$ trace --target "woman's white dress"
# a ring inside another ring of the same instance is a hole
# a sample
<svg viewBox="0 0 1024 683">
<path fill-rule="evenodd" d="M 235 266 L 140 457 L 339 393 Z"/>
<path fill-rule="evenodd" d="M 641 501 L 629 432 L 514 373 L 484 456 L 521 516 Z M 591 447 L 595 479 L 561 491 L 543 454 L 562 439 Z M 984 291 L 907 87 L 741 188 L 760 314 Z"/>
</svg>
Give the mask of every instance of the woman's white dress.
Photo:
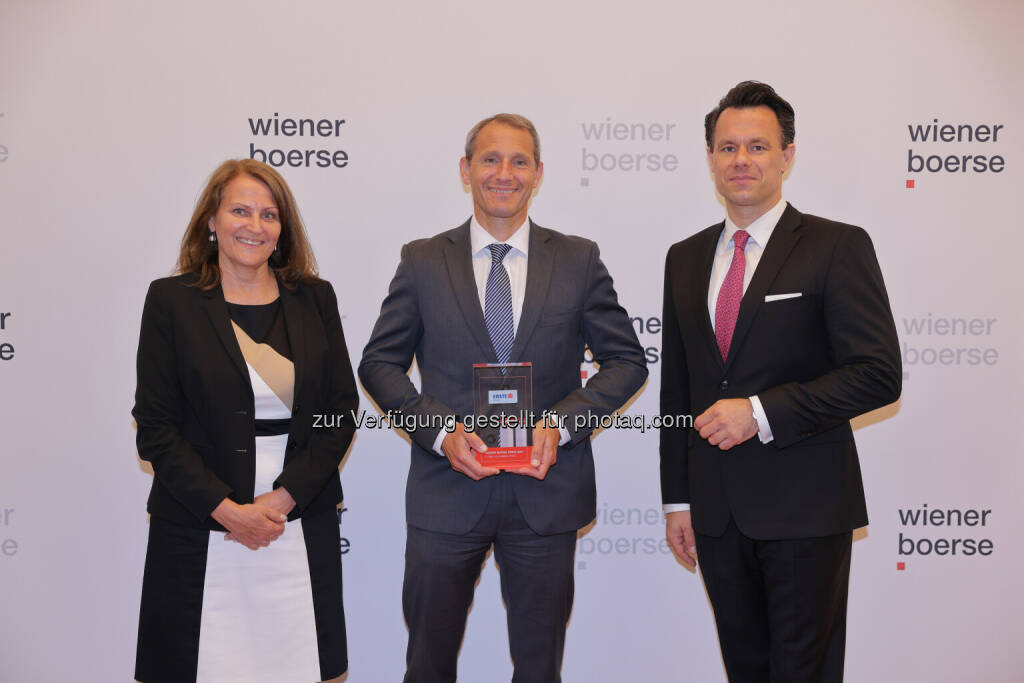
<svg viewBox="0 0 1024 683">
<path fill-rule="evenodd" d="M 301 521 L 287 522 L 283 535 L 268 546 L 254 551 L 234 541 L 226 541 L 222 532 L 210 532 L 202 608 L 197 681 L 203 683 L 311 683 L 321 681 L 309 567 Z M 256 472 L 254 495 L 270 491 L 282 470 L 288 434 L 256 437 Z M 256 419 L 282 419 L 291 417 L 291 411 L 271 389 L 255 369 L 247 363 L 254 393 Z"/>
</svg>

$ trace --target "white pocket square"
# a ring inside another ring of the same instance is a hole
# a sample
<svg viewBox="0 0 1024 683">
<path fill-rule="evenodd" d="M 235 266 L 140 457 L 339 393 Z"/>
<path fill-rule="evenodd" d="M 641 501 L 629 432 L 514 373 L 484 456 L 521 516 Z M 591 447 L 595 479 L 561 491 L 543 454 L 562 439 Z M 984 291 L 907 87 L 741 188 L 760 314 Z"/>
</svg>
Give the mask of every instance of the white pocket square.
<svg viewBox="0 0 1024 683">
<path fill-rule="evenodd" d="M 788 299 L 795 298 L 802 296 L 802 292 L 796 292 L 794 293 L 790 293 L 776 294 L 766 295 L 764 299 L 765 303 L 769 302 Z"/>
</svg>

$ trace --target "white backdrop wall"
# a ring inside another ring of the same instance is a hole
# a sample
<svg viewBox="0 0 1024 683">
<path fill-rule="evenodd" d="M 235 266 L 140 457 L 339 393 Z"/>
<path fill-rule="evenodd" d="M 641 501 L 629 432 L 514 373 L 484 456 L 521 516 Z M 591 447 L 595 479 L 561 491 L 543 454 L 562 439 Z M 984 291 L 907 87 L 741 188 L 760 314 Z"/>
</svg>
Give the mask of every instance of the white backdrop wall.
<svg viewBox="0 0 1024 683">
<path fill-rule="evenodd" d="M 847 669 L 849 681 L 1020 681 L 1024 676 L 1020 540 L 1020 342 L 1022 329 L 1019 226 L 1022 88 L 1019 8 L 1012 2 L 749 2 L 533 2 L 505 6 L 449 0 L 428 3 L 274 2 L 5 1 L 0 7 L 0 673 L 0 681 L 131 680 L 146 531 L 145 499 L 153 476 L 137 460 L 131 415 L 138 325 L 147 282 L 171 272 L 182 232 L 204 179 L 220 161 L 259 149 L 344 151 L 345 167 L 282 167 L 300 203 L 322 271 L 338 291 L 353 364 L 357 364 L 404 242 L 460 224 L 472 209 L 456 173 L 464 132 L 481 117 L 506 109 L 529 115 L 540 130 L 546 174 L 531 215 L 543 225 L 597 239 L 626 309 L 645 323 L 639 334 L 652 359 L 650 380 L 627 410 L 634 415 L 657 411 L 660 333 L 662 263 L 667 246 L 722 218 L 702 152 L 702 117 L 731 85 L 748 77 L 771 82 L 797 109 L 797 159 L 784 195 L 802 210 L 865 226 L 874 239 L 901 335 L 906 373 L 902 401 L 855 422 L 872 523 L 856 537 L 851 583 Z M 663 544 L 657 477 L 657 434 L 608 430 L 595 437 L 600 516 L 579 543 L 576 598 L 564 664 L 565 681 L 724 681 L 710 610 L 699 579 L 674 561 Z M 343 468 L 346 603 L 353 683 L 401 680 L 406 633 L 401 611 L 407 442 L 388 430 L 360 430 Z M 490 560 L 477 591 L 459 667 L 463 681 L 507 681 L 511 672 L 496 570 Z M 334 136 L 254 135 L 251 118 L 344 119 Z M 596 140 L 591 123 L 662 124 L 664 139 Z M 989 126 L 988 140 L 912 140 L 910 126 Z M 926 509 L 979 511 L 975 525 L 915 525 L 907 514 Z M 984 155 L 986 171 L 928 171 L 950 155 Z M 984 552 L 936 555 L 937 539 L 972 539 Z M 659 169 L 622 170 L 622 155 L 659 155 Z"/>
</svg>

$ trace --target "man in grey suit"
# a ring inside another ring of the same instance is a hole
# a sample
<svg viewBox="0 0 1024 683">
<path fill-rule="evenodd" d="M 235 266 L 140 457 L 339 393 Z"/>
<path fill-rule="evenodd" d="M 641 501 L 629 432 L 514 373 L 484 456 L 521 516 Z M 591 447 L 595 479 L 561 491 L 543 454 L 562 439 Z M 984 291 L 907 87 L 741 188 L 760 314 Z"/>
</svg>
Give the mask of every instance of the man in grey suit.
<svg viewBox="0 0 1024 683">
<path fill-rule="evenodd" d="M 638 390 L 647 376 L 644 354 L 594 242 L 543 228 L 528 220 L 528 204 L 543 175 L 537 131 L 524 116 L 501 114 L 479 122 L 469 133 L 460 167 L 463 183 L 471 188 L 475 213 L 464 225 L 403 246 L 400 262 L 359 367 L 360 380 L 381 409 L 399 411 L 411 429 L 412 450 L 406 497 L 408 531 L 403 606 L 409 630 L 406 683 L 455 681 L 458 654 L 475 585 L 488 550 L 493 544 L 508 614 L 510 648 L 515 670 L 513 682 L 559 682 L 566 624 L 571 611 L 576 533 L 596 516 L 596 490 L 588 418 L 612 413 Z M 482 466 L 475 457 L 487 447 L 475 432 L 465 430 L 460 420 L 473 413 L 473 363 L 532 362 L 534 413 L 551 412 L 557 419 L 536 422 L 531 465 L 507 471 Z M 587 346 L 601 369 L 582 387 L 580 367 Z M 415 356 L 423 387 L 418 392 L 406 374 Z"/>
</svg>

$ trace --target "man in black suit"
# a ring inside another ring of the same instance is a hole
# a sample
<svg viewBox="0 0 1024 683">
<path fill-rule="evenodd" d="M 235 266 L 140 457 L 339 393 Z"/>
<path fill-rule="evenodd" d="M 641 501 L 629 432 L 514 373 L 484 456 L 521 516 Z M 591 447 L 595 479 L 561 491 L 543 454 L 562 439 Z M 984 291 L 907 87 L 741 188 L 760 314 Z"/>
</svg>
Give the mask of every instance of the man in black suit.
<svg viewBox="0 0 1024 683">
<path fill-rule="evenodd" d="M 475 584 L 489 548 L 493 544 L 506 605 L 515 682 L 559 682 L 566 624 L 571 610 L 576 532 L 596 516 L 596 496 L 589 416 L 609 415 L 643 385 L 647 374 L 643 352 L 593 242 L 541 227 L 528 220 L 528 204 L 543 175 L 535 127 L 522 116 L 502 114 L 483 120 L 470 131 L 459 170 L 473 197 L 474 215 L 460 227 L 406 245 L 358 371 L 364 386 L 382 409 L 400 411 L 406 423 L 415 419 L 406 501 L 408 531 L 403 606 L 410 633 L 405 682 L 455 681 L 458 653 Z M 532 362 L 534 412 L 551 411 L 558 419 L 539 422 L 533 430 L 533 459 L 531 465 L 508 472 L 482 466 L 475 456 L 487 448 L 476 432 L 467 432 L 458 420 L 473 413 L 473 363 Z M 580 367 L 585 346 L 590 348 L 601 370 L 581 387 Z M 415 356 L 423 387 L 417 391 L 406 374 Z M 448 430 L 438 426 L 437 417 L 448 419 Z"/>
<path fill-rule="evenodd" d="M 717 191 L 725 201 L 727 219 L 671 247 L 666 260 L 661 397 L 663 415 L 696 414 L 692 429 L 661 430 L 661 479 L 667 537 L 678 559 L 693 568 L 697 556 L 715 616 L 725 667 L 731 682 L 841 681 L 843 673 L 846 610 L 852 530 L 867 523 L 866 506 L 850 418 L 897 400 L 901 390 L 902 371 L 896 332 L 880 270 L 868 235 L 860 228 L 801 213 L 782 199 L 782 181 L 795 155 L 793 108 L 768 85 L 748 81 L 735 86 L 705 119 L 707 156 Z"/>
</svg>

